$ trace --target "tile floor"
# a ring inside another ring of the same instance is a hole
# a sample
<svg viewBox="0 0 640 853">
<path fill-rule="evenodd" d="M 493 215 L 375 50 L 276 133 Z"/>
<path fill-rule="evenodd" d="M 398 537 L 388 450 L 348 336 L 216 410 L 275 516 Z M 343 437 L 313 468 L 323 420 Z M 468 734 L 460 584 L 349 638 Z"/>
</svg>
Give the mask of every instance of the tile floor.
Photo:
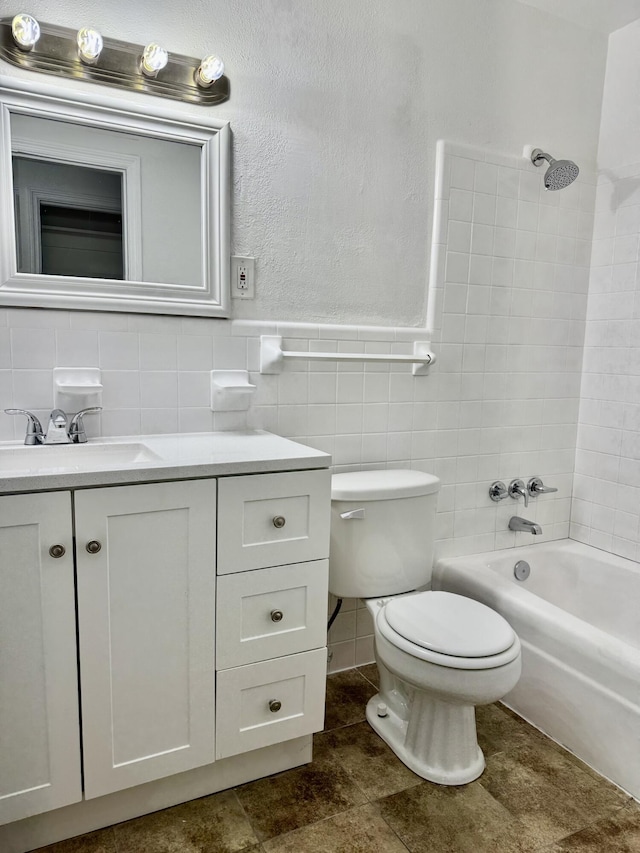
<svg viewBox="0 0 640 853">
<path fill-rule="evenodd" d="M 364 722 L 364 704 L 375 691 L 377 671 L 374 664 L 328 677 L 326 730 L 316 736 L 312 764 L 44 848 L 37 853 L 305 853 L 531 853 L 640 853 L 640 806 L 501 705 L 478 709 L 479 737 L 488 765 L 481 779 L 462 787 L 444 787 L 425 782 L 406 768 Z"/>
</svg>

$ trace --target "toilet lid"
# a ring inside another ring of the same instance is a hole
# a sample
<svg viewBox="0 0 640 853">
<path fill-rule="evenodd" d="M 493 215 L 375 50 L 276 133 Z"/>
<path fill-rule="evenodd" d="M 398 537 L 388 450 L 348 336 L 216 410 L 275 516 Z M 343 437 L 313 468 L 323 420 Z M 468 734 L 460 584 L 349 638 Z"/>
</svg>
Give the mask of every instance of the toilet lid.
<svg viewBox="0 0 640 853">
<path fill-rule="evenodd" d="M 452 593 L 440 591 L 432 591 L 392 599 L 386 604 L 385 615 L 389 626 L 398 634 L 410 642 L 423 648 L 443 654 L 467 658 L 484 657 L 499 654 L 512 646 L 516 638 L 514 631 L 502 616 L 478 601 Z"/>
</svg>

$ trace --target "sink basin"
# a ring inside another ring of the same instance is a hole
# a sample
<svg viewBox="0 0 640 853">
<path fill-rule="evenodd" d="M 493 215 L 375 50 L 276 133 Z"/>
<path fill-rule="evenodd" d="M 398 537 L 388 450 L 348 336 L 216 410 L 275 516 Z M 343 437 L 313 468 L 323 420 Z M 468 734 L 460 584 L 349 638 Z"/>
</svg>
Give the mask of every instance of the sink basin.
<svg viewBox="0 0 640 853">
<path fill-rule="evenodd" d="M 141 463 L 161 461 L 161 457 L 141 442 L 121 443 L 109 443 L 89 442 L 85 444 L 48 445 L 0 447 L 0 478 L 3 474 L 28 473 L 57 473 L 95 470 L 116 469 L 121 466 L 127 467 Z"/>
</svg>

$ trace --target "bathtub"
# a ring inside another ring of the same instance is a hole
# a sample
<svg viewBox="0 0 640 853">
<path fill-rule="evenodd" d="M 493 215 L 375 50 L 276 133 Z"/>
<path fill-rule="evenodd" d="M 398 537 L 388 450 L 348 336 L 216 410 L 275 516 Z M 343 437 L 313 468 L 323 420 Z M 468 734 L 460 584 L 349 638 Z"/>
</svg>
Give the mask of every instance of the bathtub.
<svg viewBox="0 0 640 853">
<path fill-rule="evenodd" d="M 459 558 L 440 558 L 434 566 L 432 588 L 451 591 L 479 600 L 501 613 L 511 624 L 522 642 L 522 676 L 516 688 L 504 698 L 504 703 L 634 797 L 640 800 L 640 565 L 571 540 L 559 541 Z M 532 568 L 528 580 L 518 581 L 514 576 L 514 566 L 517 560 L 526 560 Z"/>
</svg>

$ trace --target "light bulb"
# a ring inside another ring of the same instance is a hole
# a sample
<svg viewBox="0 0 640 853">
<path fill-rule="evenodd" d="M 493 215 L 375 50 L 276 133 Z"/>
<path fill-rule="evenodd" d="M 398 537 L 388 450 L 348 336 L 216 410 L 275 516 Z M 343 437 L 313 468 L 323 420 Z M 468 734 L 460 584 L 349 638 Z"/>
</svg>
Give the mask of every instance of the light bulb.
<svg viewBox="0 0 640 853">
<path fill-rule="evenodd" d="M 195 80 L 198 85 L 204 87 L 209 87 L 224 74 L 224 63 L 220 58 L 214 55 L 209 55 L 202 60 L 200 65 L 195 73 Z"/>
<path fill-rule="evenodd" d="M 12 21 L 12 31 L 13 39 L 21 50 L 28 51 L 32 50 L 34 46 L 40 37 L 40 27 L 36 19 L 27 14 L 22 13 L 16 15 Z"/>
<path fill-rule="evenodd" d="M 77 34 L 77 40 L 78 52 L 81 60 L 88 64 L 95 64 L 97 61 L 103 48 L 103 39 L 100 33 L 96 29 L 84 27 L 80 29 Z"/>
<path fill-rule="evenodd" d="M 157 76 L 158 72 L 166 66 L 168 61 L 168 52 L 156 43 L 150 43 L 144 49 L 141 62 L 141 69 L 144 75 L 149 77 L 153 77 Z"/>
</svg>

